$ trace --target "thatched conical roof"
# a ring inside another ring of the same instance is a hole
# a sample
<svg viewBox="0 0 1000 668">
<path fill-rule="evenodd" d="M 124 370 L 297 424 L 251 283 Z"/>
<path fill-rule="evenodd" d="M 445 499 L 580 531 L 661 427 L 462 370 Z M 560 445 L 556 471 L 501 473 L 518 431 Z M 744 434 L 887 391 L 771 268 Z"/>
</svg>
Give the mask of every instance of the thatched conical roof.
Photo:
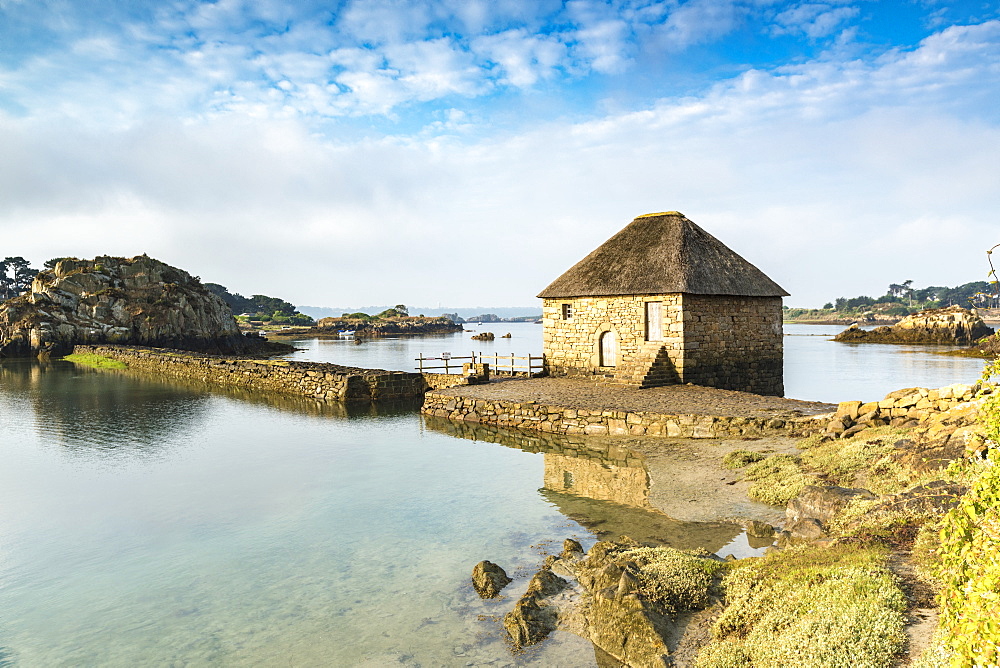
<svg viewBox="0 0 1000 668">
<path fill-rule="evenodd" d="M 786 292 L 757 268 L 679 212 L 665 212 L 640 216 L 559 277 L 537 296 L 543 298 L 677 293 L 765 297 L 786 296 Z"/>
</svg>

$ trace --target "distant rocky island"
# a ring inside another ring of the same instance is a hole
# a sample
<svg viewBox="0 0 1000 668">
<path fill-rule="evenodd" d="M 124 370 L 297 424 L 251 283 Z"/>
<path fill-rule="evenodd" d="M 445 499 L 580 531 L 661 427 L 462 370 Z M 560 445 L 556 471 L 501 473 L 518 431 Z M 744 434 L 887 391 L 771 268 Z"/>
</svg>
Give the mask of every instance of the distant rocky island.
<svg viewBox="0 0 1000 668">
<path fill-rule="evenodd" d="M 890 343 L 935 344 L 970 346 L 977 341 L 994 333 L 993 328 L 987 326 L 975 311 L 956 306 L 950 306 L 945 308 L 929 309 L 907 316 L 894 325 L 877 327 L 871 330 L 864 330 L 856 323 L 836 336 L 834 340 L 841 342 L 856 343 Z"/>
<path fill-rule="evenodd" d="M 275 332 L 270 332 L 269 335 L 284 338 L 321 338 L 340 337 L 349 332 L 357 338 L 374 338 L 387 336 L 408 335 L 443 334 L 464 331 L 462 326 L 445 317 L 423 317 L 398 314 L 383 317 L 371 316 L 364 318 L 357 317 L 323 318 L 318 321 L 315 327 L 305 328 L 296 328 Z"/>
<path fill-rule="evenodd" d="M 39 272 L 25 293 L 0 303 L 0 357 L 24 357 L 45 354 L 61 355 L 71 352 L 74 345 L 107 343 L 172 348 L 219 354 L 254 354 L 274 351 L 275 345 L 256 335 L 245 336 L 240 332 L 231 310 L 222 299 L 208 290 L 199 279 L 182 270 L 144 255 L 130 258 L 99 256 L 91 260 L 65 258 L 55 263 L 53 268 Z"/>
</svg>

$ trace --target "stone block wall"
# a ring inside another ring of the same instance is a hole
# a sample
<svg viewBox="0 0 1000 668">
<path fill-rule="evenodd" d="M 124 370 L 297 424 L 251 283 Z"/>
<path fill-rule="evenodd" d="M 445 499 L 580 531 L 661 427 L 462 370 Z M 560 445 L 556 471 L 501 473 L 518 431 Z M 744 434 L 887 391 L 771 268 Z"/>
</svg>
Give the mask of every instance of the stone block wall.
<svg viewBox="0 0 1000 668">
<path fill-rule="evenodd" d="M 582 297 L 562 299 L 545 299 L 543 305 L 543 347 L 547 374 L 555 376 L 588 376 L 611 375 L 629 359 L 635 357 L 646 342 L 645 301 L 661 301 L 663 344 L 670 352 L 672 359 L 680 355 L 683 341 L 681 303 L 681 295 L 632 295 L 607 297 Z M 601 334 L 608 331 L 614 332 L 617 340 L 618 364 L 614 367 L 600 365 L 599 339 Z M 563 305 L 569 305 L 573 310 L 572 318 L 563 318 Z"/>
<path fill-rule="evenodd" d="M 767 395 L 783 396 L 783 357 L 782 302 L 781 297 L 740 297 L 684 294 L 683 299 L 683 353 L 679 361 L 675 361 L 682 382 Z"/>
<path fill-rule="evenodd" d="M 173 378 L 199 380 L 207 383 L 231 387 L 244 387 L 262 391 L 288 393 L 325 401 L 356 401 L 375 402 L 404 400 L 422 396 L 428 386 L 422 374 L 338 366 L 334 364 L 265 359 L 242 359 L 198 354 L 177 350 L 138 347 L 81 345 L 75 347 L 74 352 L 94 354 L 124 362 L 129 370 Z"/>
<path fill-rule="evenodd" d="M 674 294 L 546 299 L 543 306 L 543 342 L 546 370 L 552 376 L 613 376 L 622 372 L 626 366 L 635 367 L 641 356 L 648 356 L 650 365 L 659 351 L 664 350 L 680 382 L 779 396 L 783 394 L 783 354 L 781 297 L 740 297 L 709 295 Z M 648 300 L 661 302 L 663 341 L 646 342 L 645 304 Z M 618 358 L 616 367 L 600 365 L 599 340 L 602 332 L 613 331 L 617 339 Z M 572 318 L 563 318 L 564 308 L 572 307 Z"/>
<path fill-rule="evenodd" d="M 534 403 L 458 396 L 431 391 L 426 394 L 421 412 L 427 415 L 461 421 L 568 435 L 638 436 L 694 438 L 755 437 L 771 434 L 796 434 L 811 433 L 819 429 L 817 420 L 829 419 L 829 415 L 782 418 L 721 416 L 689 414 L 665 414 L 643 411 L 584 409 Z"/>
</svg>

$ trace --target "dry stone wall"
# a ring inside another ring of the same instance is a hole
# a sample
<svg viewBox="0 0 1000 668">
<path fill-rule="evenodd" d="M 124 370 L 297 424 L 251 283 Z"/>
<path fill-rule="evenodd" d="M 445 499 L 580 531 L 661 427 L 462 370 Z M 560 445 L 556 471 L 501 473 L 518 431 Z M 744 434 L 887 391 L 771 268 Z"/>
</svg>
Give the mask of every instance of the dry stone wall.
<svg viewBox="0 0 1000 668">
<path fill-rule="evenodd" d="M 561 434 L 579 435 L 643 436 L 689 438 L 714 438 L 746 436 L 761 436 L 767 434 L 800 434 L 821 429 L 826 423 L 817 423 L 817 416 L 790 418 L 767 418 L 681 414 L 665 414 L 642 411 L 583 409 L 560 406 L 458 396 L 430 391 L 425 396 L 422 412 L 428 415 L 456 420 Z"/>
<path fill-rule="evenodd" d="M 683 354 L 680 361 L 675 363 L 683 382 L 706 386 L 779 396 L 783 396 L 783 341 L 781 297 L 737 297 L 684 294 L 683 299 Z"/>
<path fill-rule="evenodd" d="M 324 401 L 363 401 L 378 402 L 403 400 L 421 396 L 428 387 L 423 374 L 338 366 L 334 364 L 265 359 L 241 359 L 196 354 L 184 351 L 141 347 L 79 345 L 75 347 L 74 353 L 89 353 L 124 362 L 130 370 L 175 378 L 200 380 L 207 383 L 232 387 L 245 387 L 263 391 L 293 394 Z"/>
<path fill-rule="evenodd" d="M 933 418 L 938 414 L 952 413 L 957 409 L 971 405 L 976 400 L 993 393 L 995 389 L 994 385 L 978 383 L 974 385 L 956 384 L 940 388 L 907 388 L 894 391 L 886 395 L 884 399 L 870 402 L 848 401 L 839 403 L 837 411 L 828 422 L 824 433 L 831 438 L 848 438 L 870 427 L 887 426 L 906 428 L 920 427 L 921 423 Z"/>
</svg>

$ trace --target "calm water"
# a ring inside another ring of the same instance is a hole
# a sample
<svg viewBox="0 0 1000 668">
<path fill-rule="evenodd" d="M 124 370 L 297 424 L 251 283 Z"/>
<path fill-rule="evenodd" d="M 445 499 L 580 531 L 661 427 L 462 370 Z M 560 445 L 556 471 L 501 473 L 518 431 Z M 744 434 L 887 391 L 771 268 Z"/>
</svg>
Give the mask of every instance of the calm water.
<svg viewBox="0 0 1000 668">
<path fill-rule="evenodd" d="M 644 475 L 611 451 L 567 455 L 567 440 L 492 430 L 457 429 L 448 422 L 421 419 L 411 408 L 377 411 L 317 405 L 309 401 L 134 378 L 76 368 L 67 362 L 5 361 L 0 370 L 0 666 L 167 665 L 426 666 L 503 665 L 594 666 L 593 649 L 580 639 L 563 634 L 522 656 L 509 654 L 496 620 L 513 601 L 480 602 L 467 579 L 475 562 L 489 557 L 520 577 L 510 594 L 515 597 L 546 552 L 555 552 L 564 537 L 577 537 L 586 545 L 601 536 L 624 532 L 684 548 L 700 545 L 725 555 L 754 553 L 737 526 L 721 523 L 686 524 L 669 519 L 644 505 Z M 799 326 L 785 339 L 788 395 L 811 399 L 874 398 L 899 387 L 973 381 L 982 363 L 891 346 L 846 347 L 825 340 L 823 328 Z M 481 327 L 513 338 L 471 342 L 467 333 L 430 339 L 401 339 L 362 343 L 310 341 L 296 357 L 408 370 L 418 353 L 540 352 L 540 326 L 505 324 Z M 567 469 L 603 490 L 601 475 L 632 482 L 602 497 L 582 483 L 568 493 L 558 484 Z"/>
<path fill-rule="evenodd" d="M 984 369 L 982 360 L 937 354 L 951 347 L 856 344 L 842 344 L 831 340 L 844 326 L 786 325 L 784 341 L 785 353 L 785 395 L 792 398 L 831 402 L 880 399 L 890 391 L 911 386 L 938 387 L 958 382 L 973 383 Z M 542 355 L 541 325 L 522 323 L 489 323 L 476 326 L 474 331 L 435 336 L 370 341 L 334 340 L 310 340 L 294 342 L 301 349 L 289 358 L 409 371 L 414 370 L 417 356 L 437 356 L 446 351 L 455 356 L 469 356 L 474 352 L 489 355 Z M 498 338 L 493 342 L 469 340 L 472 332 L 490 331 L 499 336 L 510 332 L 511 339 Z"/>
</svg>

